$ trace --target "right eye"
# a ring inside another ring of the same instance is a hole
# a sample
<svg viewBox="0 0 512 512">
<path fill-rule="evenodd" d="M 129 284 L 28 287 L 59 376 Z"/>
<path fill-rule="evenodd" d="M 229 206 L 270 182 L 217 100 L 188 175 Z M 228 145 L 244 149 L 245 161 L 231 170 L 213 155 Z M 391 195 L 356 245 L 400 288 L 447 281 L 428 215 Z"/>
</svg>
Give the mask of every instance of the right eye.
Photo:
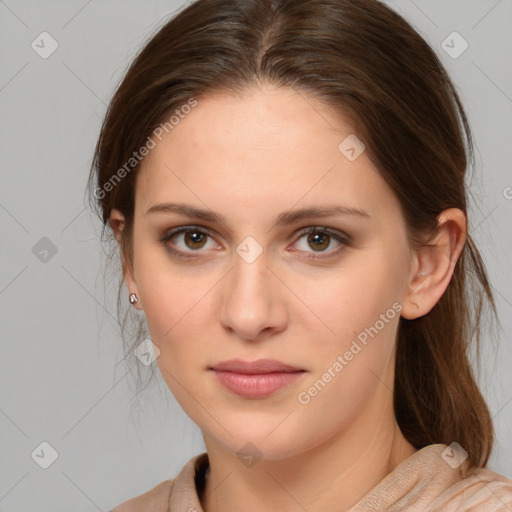
<svg viewBox="0 0 512 512">
<path fill-rule="evenodd" d="M 208 237 L 212 237 L 209 231 L 203 228 L 196 226 L 182 226 L 168 232 L 162 237 L 159 240 L 172 255 L 188 260 L 195 258 L 197 256 L 186 253 L 202 252 L 200 251 L 205 245 Z M 170 243 L 174 238 L 179 238 L 179 235 L 184 235 L 183 240 L 184 245 L 182 248 L 176 249 L 176 243 Z"/>
</svg>

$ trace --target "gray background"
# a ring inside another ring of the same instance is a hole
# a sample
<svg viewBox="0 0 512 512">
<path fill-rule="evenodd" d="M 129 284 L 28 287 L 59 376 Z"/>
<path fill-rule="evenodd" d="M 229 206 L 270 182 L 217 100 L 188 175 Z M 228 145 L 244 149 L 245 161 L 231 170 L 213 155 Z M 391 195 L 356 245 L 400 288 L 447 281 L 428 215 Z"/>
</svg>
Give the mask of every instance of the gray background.
<svg viewBox="0 0 512 512">
<path fill-rule="evenodd" d="M 84 201 L 84 188 L 93 150 L 107 104 L 126 66 L 142 42 L 185 2 L 156 0 L 146 1 L 94 0 L 58 1 L 0 0 L 0 107 L 1 145 L 0 226 L 2 235 L 0 277 L 0 330 L 2 354 L 0 358 L 0 511 L 104 511 L 176 474 L 186 461 L 205 448 L 198 428 L 184 415 L 161 380 L 143 395 L 143 413 L 129 415 L 135 389 L 125 366 L 117 363 L 123 355 L 115 320 L 115 279 L 104 281 L 105 256 L 99 241 L 100 224 Z M 474 198 L 470 220 L 472 232 L 483 253 L 495 291 L 502 325 L 497 353 L 489 339 L 484 340 L 484 367 L 479 380 L 496 420 L 497 441 L 489 468 L 512 478 L 512 353 L 510 339 L 512 308 L 512 287 L 510 267 L 512 200 L 510 153 L 512 125 L 512 0 L 393 0 L 387 2 L 405 16 L 438 52 L 459 89 L 475 135 L 477 166 L 471 188 Z M 468 50 L 455 59 L 446 53 L 440 44 L 455 30 L 470 44 Z M 42 469 L 30 455 L 45 440 L 58 452 L 58 459 L 47 469 Z M 56 51 L 44 60 L 30 45 L 45 30 L 59 43 Z M 43 255 L 40 248 L 49 246 L 49 239 L 57 251 Z"/>
</svg>

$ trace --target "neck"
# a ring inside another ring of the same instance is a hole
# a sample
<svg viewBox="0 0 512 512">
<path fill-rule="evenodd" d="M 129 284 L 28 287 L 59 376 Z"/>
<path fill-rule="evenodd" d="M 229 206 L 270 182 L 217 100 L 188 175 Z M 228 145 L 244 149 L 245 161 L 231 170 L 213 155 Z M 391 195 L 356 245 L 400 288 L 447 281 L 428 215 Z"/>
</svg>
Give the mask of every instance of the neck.
<svg viewBox="0 0 512 512">
<path fill-rule="evenodd" d="M 250 467 L 244 466 L 233 452 L 227 450 L 210 437 L 205 436 L 210 465 L 204 493 L 200 498 L 204 512 L 219 512 L 227 510 L 239 510 L 242 503 L 244 512 L 259 512 L 278 509 L 283 511 L 304 509 L 312 512 L 332 510 L 334 502 L 338 511 L 348 511 L 388 474 L 407 458 L 417 451 L 403 436 L 393 416 L 386 418 L 367 417 L 363 414 L 349 430 L 331 438 L 311 449 L 285 459 L 273 460 L 262 459 Z"/>
</svg>

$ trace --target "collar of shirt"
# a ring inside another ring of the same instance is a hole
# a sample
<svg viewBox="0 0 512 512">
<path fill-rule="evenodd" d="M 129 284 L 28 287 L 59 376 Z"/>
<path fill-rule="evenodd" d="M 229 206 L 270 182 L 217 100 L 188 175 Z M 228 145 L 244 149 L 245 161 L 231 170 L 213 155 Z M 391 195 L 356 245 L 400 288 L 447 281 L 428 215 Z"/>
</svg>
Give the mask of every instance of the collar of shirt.
<svg viewBox="0 0 512 512">
<path fill-rule="evenodd" d="M 470 469 L 467 460 L 461 461 L 456 459 L 461 453 L 443 444 L 433 444 L 419 450 L 401 463 L 357 503 L 349 512 L 427 512 L 451 512 L 468 510 L 481 512 L 502 511 L 512 510 L 512 481 L 503 476 L 483 468 Z M 204 512 L 201 506 L 199 497 L 204 490 L 205 476 L 209 466 L 208 456 L 206 452 L 189 460 L 175 479 L 169 501 L 169 511 Z"/>
</svg>

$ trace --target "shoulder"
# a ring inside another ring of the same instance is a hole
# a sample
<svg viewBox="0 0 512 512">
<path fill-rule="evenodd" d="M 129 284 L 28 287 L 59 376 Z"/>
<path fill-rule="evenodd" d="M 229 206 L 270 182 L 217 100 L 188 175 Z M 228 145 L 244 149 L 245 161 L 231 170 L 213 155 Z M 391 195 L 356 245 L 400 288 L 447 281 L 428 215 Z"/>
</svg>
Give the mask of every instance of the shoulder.
<svg viewBox="0 0 512 512">
<path fill-rule="evenodd" d="M 160 483 L 148 491 L 140 495 L 125 501 L 109 511 L 110 512 L 168 512 L 169 508 L 169 503 L 170 497 L 174 483 L 174 479 L 172 480 L 167 480 Z"/>
<path fill-rule="evenodd" d="M 431 510 L 456 511 L 495 512 L 503 512 L 512 510 L 512 480 L 502 475 L 487 469 L 481 468 L 474 468 L 467 473 L 465 477 L 445 490 L 439 498 L 432 505 Z"/>
</svg>

